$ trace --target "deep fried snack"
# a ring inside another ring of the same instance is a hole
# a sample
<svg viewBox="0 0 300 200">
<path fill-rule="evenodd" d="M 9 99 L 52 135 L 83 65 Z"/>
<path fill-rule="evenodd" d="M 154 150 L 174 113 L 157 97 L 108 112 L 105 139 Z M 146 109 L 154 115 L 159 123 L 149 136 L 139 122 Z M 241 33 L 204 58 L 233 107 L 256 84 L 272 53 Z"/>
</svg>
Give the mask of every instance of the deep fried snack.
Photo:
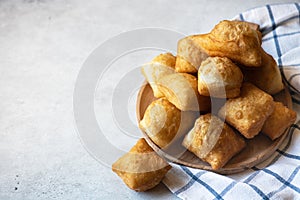
<svg viewBox="0 0 300 200">
<path fill-rule="evenodd" d="M 256 31 L 257 31 L 258 37 L 259 35 L 260 44 L 262 44 L 262 33 L 260 31 L 260 26 L 258 24 L 246 21 L 243 21 L 248 24 L 250 28 Z M 233 20 L 236 21 L 240 21 L 238 20 Z"/>
<path fill-rule="evenodd" d="M 222 168 L 230 159 L 244 148 L 246 144 L 243 138 L 236 133 L 225 123 L 217 117 L 211 114 L 207 114 L 201 116 L 197 119 L 193 128 L 186 136 L 183 141 L 183 146 L 193 153 L 198 157 L 203 160 L 209 163 L 214 170 Z"/>
<path fill-rule="evenodd" d="M 233 98 L 239 96 L 240 92 L 240 88 L 242 84 L 243 79 L 243 75 L 239 67 L 236 65 L 229 59 L 225 57 L 209 57 L 204 61 L 203 61 L 198 71 L 198 90 L 201 95 L 222 98 Z"/>
<path fill-rule="evenodd" d="M 286 107 L 280 102 L 275 102 L 274 105 L 274 110 L 272 114 L 268 117 L 263 126 L 262 131 L 265 135 L 267 135 L 270 139 L 274 140 L 282 135 L 286 129 L 287 128 L 292 124 L 295 122 L 297 116 L 296 112 Z"/>
<path fill-rule="evenodd" d="M 246 66 L 253 67 L 260 67 L 262 62 L 260 51 L 261 51 L 261 33 L 257 30 L 256 30 L 246 22 L 236 21 L 232 21 L 224 20 L 215 26 L 211 32 L 207 34 L 195 35 L 193 41 L 198 45 L 210 56 L 214 56 L 227 57 L 236 62 Z"/>
<path fill-rule="evenodd" d="M 175 66 L 176 61 L 176 57 L 170 53 L 169 52 L 167 53 L 159 54 L 158 56 L 154 57 L 152 61 L 150 62 L 157 62 L 163 65 L 168 66 L 172 68 L 176 67 Z"/>
<path fill-rule="evenodd" d="M 147 133 L 147 134 L 155 144 L 162 148 L 166 147 L 176 140 L 188 132 L 193 125 L 195 119 L 200 115 L 196 112 L 189 112 L 191 111 L 183 112 L 178 109 L 165 98 L 161 98 L 152 102 L 147 108 L 144 115 L 143 119 L 140 121 L 139 125 L 140 129 Z"/>
<path fill-rule="evenodd" d="M 152 148 L 148 145 L 144 138 L 138 140 L 136 144 L 132 147 L 130 151 L 117 160 L 112 166 L 112 170 L 121 178 L 128 187 L 134 190 L 139 192 L 148 190 L 158 185 L 165 175 L 171 168 L 169 164 L 155 153 Z"/>
<path fill-rule="evenodd" d="M 250 68 L 244 67 L 243 69 L 243 73 L 245 77 L 245 80 L 252 83 L 258 87 L 259 88 L 271 95 L 275 94 L 282 90 L 284 86 L 282 82 L 281 74 L 278 67 L 276 62 L 271 55 L 267 54 L 264 50 L 261 50 L 262 59 L 262 63 L 261 67 L 257 68 Z"/>
<path fill-rule="evenodd" d="M 178 41 L 177 50 L 177 57 L 176 62 L 175 69 L 177 72 L 186 73 L 196 73 L 202 61 L 206 59 L 208 55 L 202 48 L 193 41 L 194 36 L 188 36 Z"/>
<path fill-rule="evenodd" d="M 158 80 L 158 85 L 160 90 L 167 99 L 179 109 L 183 111 L 209 111 L 211 102 L 209 97 L 203 96 L 199 94 L 197 87 L 197 78 L 192 75 L 185 73 L 176 73 L 165 76 Z"/>
<path fill-rule="evenodd" d="M 227 100 L 225 104 L 220 110 L 218 115 L 235 128 L 243 135 L 247 138 L 252 138 L 260 132 L 265 121 L 270 115 L 273 111 L 274 107 L 273 97 L 259 89 L 251 83 L 243 83 L 240 96 L 236 98 Z"/>
<path fill-rule="evenodd" d="M 165 53 L 157 56 L 149 63 L 144 64 L 141 69 L 142 73 L 150 85 L 153 91 L 154 96 L 157 98 L 163 97 L 163 95 L 159 90 L 157 86 L 157 81 L 159 78 L 168 74 L 175 73 L 174 69 L 176 60 L 176 57 L 174 56 L 170 53 Z"/>
<path fill-rule="evenodd" d="M 140 129 L 147 133 L 147 134 L 155 144 L 162 148 L 170 144 L 175 137 L 179 129 L 181 120 L 181 111 L 178 109 L 165 98 L 161 98 L 154 101 L 148 106 L 146 110 L 143 118 L 139 124 Z"/>
</svg>

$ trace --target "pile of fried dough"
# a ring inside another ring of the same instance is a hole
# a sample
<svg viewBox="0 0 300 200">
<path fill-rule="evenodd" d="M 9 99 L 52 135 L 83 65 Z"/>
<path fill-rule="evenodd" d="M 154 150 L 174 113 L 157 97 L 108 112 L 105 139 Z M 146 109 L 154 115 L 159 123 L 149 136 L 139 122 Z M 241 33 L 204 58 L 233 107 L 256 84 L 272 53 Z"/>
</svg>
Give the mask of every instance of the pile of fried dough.
<svg viewBox="0 0 300 200">
<path fill-rule="evenodd" d="M 262 42 L 262 36 L 257 25 L 246 22 L 225 20 L 217 24 L 210 33 L 188 36 L 178 41 L 176 57 L 169 53 L 160 54 L 151 61 L 142 66 L 142 72 L 151 87 L 156 98 L 147 108 L 143 117 L 139 124 L 140 129 L 146 133 L 155 144 L 161 148 L 166 148 L 176 140 L 181 139 L 184 147 L 202 160 L 210 164 L 213 170 L 217 170 L 223 167 L 230 159 L 247 146 L 247 140 L 252 138 L 259 134 L 266 134 L 272 141 L 281 136 L 284 132 L 296 119 L 296 113 L 279 102 L 275 102 L 272 96 L 284 89 L 279 69 L 273 57 L 266 53 L 261 46 Z M 157 185 L 171 167 L 157 155 L 153 152 L 144 139 L 140 139 L 136 145 L 140 147 L 142 145 L 145 150 L 129 152 L 113 164 L 113 169 L 129 187 L 137 191 L 144 191 Z M 223 99 L 224 103 L 217 109 L 213 111 L 212 99 Z M 151 166 L 147 171 L 143 170 L 146 166 Z"/>
</svg>

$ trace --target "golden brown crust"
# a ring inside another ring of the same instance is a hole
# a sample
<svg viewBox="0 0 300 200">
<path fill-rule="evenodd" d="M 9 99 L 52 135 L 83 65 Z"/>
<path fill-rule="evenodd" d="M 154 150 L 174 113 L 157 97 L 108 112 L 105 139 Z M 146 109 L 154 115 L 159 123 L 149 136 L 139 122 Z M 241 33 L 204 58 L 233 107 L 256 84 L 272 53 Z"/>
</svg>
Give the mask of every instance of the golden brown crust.
<svg viewBox="0 0 300 200">
<path fill-rule="evenodd" d="M 259 31 L 260 27 L 258 24 L 250 22 L 244 21 L 244 22 L 248 24 L 250 28 L 254 30 Z M 238 21 L 240 20 L 236 20 L 234 21 Z"/>
<path fill-rule="evenodd" d="M 243 138 L 233 131 L 229 126 L 225 124 L 222 133 L 219 138 L 216 145 L 215 146 L 212 150 L 204 159 L 206 161 L 211 164 L 212 168 L 214 169 L 218 169 L 224 166 L 231 158 L 242 150 L 246 145 L 246 143 Z"/>
<path fill-rule="evenodd" d="M 188 36 L 178 41 L 177 52 L 177 57 L 175 69 L 177 72 L 186 73 L 196 73 L 202 61 L 206 59 L 208 56 L 206 52 L 198 45 L 193 41 L 193 36 Z"/>
<path fill-rule="evenodd" d="M 236 128 L 242 134 L 247 138 L 252 138 L 259 133 L 265 121 L 273 111 L 274 107 L 273 97 L 259 89 L 251 83 L 243 83 L 240 96 L 236 98 L 227 100 L 224 106 L 220 109 L 219 114 L 220 117 L 226 120 L 226 122 Z"/>
<path fill-rule="evenodd" d="M 144 139 L 140 139 L 132 149 L 127 153 L 120 158 L 112 165 L 112 169 L 124 182 L 128 187 L 134 190 L 139 192 L 148 190 L 158 185 L 165 175 L 171 168 L 171 166 L 154 152 Z"/>
<path fill-rule="evenodd" d="M 199 117 L 196 121 L 194 127 L 183 140 L 183 144 L 188 150 L 192 152 L 201 159 L 209 163 L 215 171 L 216 170 L 222 168 L 230 159 L 244 148 L 246 144 L 242 137 L 235 133 L 230 127 L 217 117 L 210 114 L 206 114 Z"/>
<path fill-rule="evenodd" d="M 197 72 L 197 68 L 195 67 L 190 63 L 186 60 L 180 56 L 177 56 L 175 70 L 176 72 L 185 73 L 195 73 Z"/>
<path fill-rule="evenodd" d="M 282 82 L 281 74 L 278 67 L 276 62 L 272 56 L 268 54 L 263 50 L 261 50 L 262 59 L 262 63 L 261 67 L 253 69 L 253 68 L 248 69 L 250 68 L 245 67 L 244 66 L 243 71 L 245 78 L 245 80 L 252 83 L 258 87 L 259 88 L 272 95 L 277 93 L 282 90 L 284 86 Z"/>
<path fill-rule="evenodd" d="M 162 77 L 158 82 L 160 90 L 169 101 L 173 104 L 179 109 L 183 111 L 210 111 L 210 98 L 203 96 L 198 93 L 197 85 L 197 81 L 196 77 L 186 73 L 175 73 Z"/>
<path fill-rule="evenodd" d="M 242 84 L 243 79 L 243 75 L 239 67 L 236 65 L 229 59 L 225 57 L 209 57 L 204 61 L 203 61 L 198 71 L 198 90 L 201 95 L 222 98 L 233 98 L 239 96 L 240 92 L 240 88 Z"/>
<path fill-rule="evenodd" d="M 247 23 L 251 29 L 252 29 L 256 31 L 257 31 L 258 37 L 259 37 L 260 45 L 262 44 L 262 33 L 260 31 L 260 26 L 258 24 L 250 22 L 244 21 L 244 23 Z M 238 20 L 233 20 L 236 21 L 240 21 Z"/>
<path fill-rule="evenodd" d="M 144 64 L 141 69 L 142 74 L 143 74 L 147 81 L 150 85 L 153 91 L 154 96 L 157 98 L 163 97 L 163 95 L 159 89 L 157 85 L 157 83 L 158 79 L 168 74 L 171 74 L 176 72 L 174 70 L 176 59 L 177 58 L 170 53 L 165 53 L 157 56 L 149 63 Z"/>
<path fill-rule="evenodd" d="M 273 112 L 268 118 L 265 122 L 261 131 L 271 139 L 274 140 L 282 135 L 286 129 L 287 128 L 292 124 L 295 122 L 297 116 L 296 112 L 286 107 L 280 102 L 275 102 L 274 110 Z"/>
<path fill-rule="evenodd" d="M 204 51 L 210 56 L 214 56 L 227 57 L 234 61 L 249 67 L 261 67 L 261 57 L 260 53 L 261 49 L 260 43 L 260 32 L 251 28 L 247 22 L 236 21 L 232 21 L 224 20 L 215 26 L 211 32 L 207 34 L 197 35 L 193 36 L 193 41 L 203 48 Z"/>
<path fill-rule="evenodd" d="M 181 118 L 181 111 L 168 101 L 164 97 L 154 101 L 148 106 L 146 110 L 143 118 L 139 124 L 140 129 L 146 132 L 153 142 L 162 148 L 168 146 L 172 141 L 175 137 L 178 132 L 180 126 Z"/>
<path fill-rule="evenodd" d="M 142 138 L 138 140 L 135 145 L 131 148 L 129 152 L 134 153 L 149 153 L 154 151 L 148 144 L 146 140 L 143 138 Z"/>
<path fill-rule="evenodd" d="M 168 53 L 159 54 L 159 55 L 154 58 L 153 58 L 152 62 L 157 62 L 163 65 L 170 66 L 168 67 L 175 68 L 176 58 L 174 55 L 168 52 Z"/>
</svg>

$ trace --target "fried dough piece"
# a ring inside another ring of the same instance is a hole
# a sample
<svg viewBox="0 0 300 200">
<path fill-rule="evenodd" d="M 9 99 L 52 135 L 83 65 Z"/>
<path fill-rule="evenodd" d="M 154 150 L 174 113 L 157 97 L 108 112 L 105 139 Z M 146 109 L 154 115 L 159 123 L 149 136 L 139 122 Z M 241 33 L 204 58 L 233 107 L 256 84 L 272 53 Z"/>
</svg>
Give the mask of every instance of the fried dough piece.
<svg viewBox="0 0 300 200">
<path fill-rule="evenodd" d="M 210 33 L 206 34 L 197 35 L 193 36 L 193 41 L 205 51 L 209 56 L 213 56 L 228 57 L 233 61 L 249 67 L 260 67 L 262 62 L 261 55 L 261 33 L 257 30 L 253 29 L 247 22 L 237 21 L 231 21 L 225 20 L 217 24 Z"/>
<path fill-rule="evenodd" d="M 157 80 L 161 77 L 166 75 L 169 74 L 175 73 L 174 69 L 176 60 L 176 57 L 174 56 L 170 53 L 165 53 L 157 56 L 149 63 L 144 64 L 141 69 L 142 73 L 150 85 L 153 91 L 154 96 L 157 98 L 163 97 L 163 95 L 159 90 L 157 86 Z"/>
<path fill-rule="evenodd" d="M 176 57 L 170 53 L 169 52 L 167 53 L 159 54 L 158 56 L 154 57 L 152 61 L 150 62 L 157 62 L 163 65 L 168 66 L 172 68 L 176 67 L 175 66 L 176 61 Z"/>
<path fill-rule="evenodd" d="M 258 87 L 259 88 L 271 95 L 275 94 L 282 90 L 284 87 L 282 80 L 281 74 L 276 62 L 271 55 L 267 54 L 264 50 L 261 50 L 262 59 L 262 63 L 261 67 L 257 68 L 250 68 L 244 67 L 243 69 L 243 73 L 245 77 L 245 80 L 252 83 Z"/>
<path fill-rule="evenodd" d="M 256 31 L 257 31 L 259 37 L 260 43 L 261 45 L 262 43 L 262 33 L 260 31 L 260 26 L 258 24 L 246 21 L 243 21 L 243 22 L 248 24 L 250 28 Z M 233 20 L 236 21 L 240 22 L 240 20 Z"/>
<path fill-rule="evenodd" d="M 187 131 L 194 125 L 194 120 L 198 117 L 197 113 L 193 112 L 183 112 L 178 109 L 165 98 L 161 98 L 154 101 L 148 106 L 146 110 L 143 118 L 139 124 L 140 129 L 147 133 L 147 134 L 155 144 L 162 148 L 165 148 L 178 138 L 187 133 Z"/>
<path fill-rule="evenodd" d="M 131 150 L 120 158 L 112 165 L 112 169 L 124 182 L 129 188 L 139 192 L 148 190 L 158 185 L 165 175 L 172 167 L 164 160 L 156 154 L 143 138 L 138 140 L 136 144 L 132 148 Z"/>
<path fill-rule="evenodd" d="M 292 124 L 295 122 L 297 116 L 296 112 L 286 107 L 280 102 L 275 102 L 274 105 L 274 110 L 273 112 L 268 118 L 265 122 L 261 131 L 271 139 L 274 140 L 282 135 L 287 128 Z"/>
<path fill-rule="evenodd" d="M 160 99 L 153 101 L 147 108 L 144 115 L 143 119 L 140 121 L 139 126 L 143 131 L 147 133 L 147 134 L 155 144 L 162 148 L 170 144 L 176 135 L 179 129 L 181 118 L 181 111 L 178 109 L 165 98 L 160 98 Z"/>
<path fill-rule="evenodd" d="M 187 73 L 196 73 L 202 61 L 206 59 L 208 56 L 206 52 L 198 45 L 193 41 L 194 36 L 188 36 L 178 41 L 177 48 L 177 56 L 175 68 L 176 72 Z"/>
<path fill-rule="evenodd" d="M 209 97 L 203 96 L 199 94 L 197 87 L 197 78 L 192 75 L 185 73 L 175 73 L 163 77 L 158 81 L 159 89 L 167 99 L 179 109 L 183 111 L 209 111 L 211 102 Z"/>
<path fill-rule="evenodd" d="M 246 144 L 243 138 L 232 130 L 227 124 L 217 117 L 211 114 L 207 114 L 201 116 L 197 119 L 193 128 L 186 136 L 183 141 L 182 145 L 192 152 L 198 157 L 203 160 L 209 163 L 214 170 L 222 168 L 230 159 L 244 148 Z"/>
<path fill-rule="evenodd" d="M 225 119 L 227 123 L 228 123 L 238 130 L 243 135 L 247 138 L 252 138 L 260 132 L 265 121 L 270 115 L 273 111 L 274 107 L 273 97 L 259 89 L 251 83 L 243 83 L 240 96 L 236 98 L 227 100 L 225 104 L 220 110 L 218 114 L 221 118 Z"/>
<path fill-rule="evenodd" d="M 233 98 L 239 96 L 240 92 L 240 88 L 242 84 L 243 79 L 243 75 L 239 67 L 236 65 L 229 59 L 225 57 L 209 57 L 204 61 L 203 61 L 198 71 L 198 90 L 200 94 L 206 96 L 210 96 L 220 98 Z"/>
<path fill-rule="evenodd" d="M 253 66 L 257 67 L 260 66 L 261 59 L 258 52 L 260 50 L 260 46 L 262 42 L 262 36 L 258 25 L 253 23 L 237 21 L 233 21 L 223 20 L 208 34 L 194 35 L 188 36 L 178 41 L 177 48 L 177 56 L 175 70 L 182 73 L 196 73 L 202 61 L 203 61 L 209 56 L 218 56 L 231 58 L 233 60 L 241 63 L 247 66 Z"/>
<path fill-rule="evenodd" d="M 176 63 L 175 67 L 175 71 L 177 72 L 184 73 L 196 73 L 197 71 L 197 67 L 193 66 L 189 61 L 186 61 L 189 59 L 186 59 L 182 56 L 177 55 Z"/>
</svg>

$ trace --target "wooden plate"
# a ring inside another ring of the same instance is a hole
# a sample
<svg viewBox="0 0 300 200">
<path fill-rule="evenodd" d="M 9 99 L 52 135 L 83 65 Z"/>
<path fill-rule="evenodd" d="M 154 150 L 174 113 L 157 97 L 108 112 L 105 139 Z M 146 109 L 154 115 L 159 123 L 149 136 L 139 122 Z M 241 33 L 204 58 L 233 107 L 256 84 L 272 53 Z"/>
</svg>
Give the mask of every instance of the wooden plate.
<svg viewBox="0 0 300 200">
<path fill-rule="evenodd" d="M 218 170 L 213 170 L 208 163 L 204 162 L 197 157 L 192 153 L 185 149 L 181 144 L 181 140 L 179 140 L 173 144 L 167 149 L 161 149 L 150 139 L 146 133 L 142 131 L 147 142 L 159 155 L 172 162 L 186 166 L 201 169 L 213 171 L 222 174 L 231 174 L 240 172 L 248 169 L 262 162 L 271 156 L 282 143 L 288 134 L 288 130 L 286 130 L 284 134 L 280 137 L 274 141 L 270 140 L 267 136 L 260 134 L 252 139 L 247 140 L 247 145 L 245 149 L 237 155 L 230 160 L 224 167 Z M 144 83 L 140 90 L 138 95 L 136 108 L 138 123 L 143 117 L 146 109 L 150 103 L 156 99 L 153 95 L 153 92 L 149 84 Z M 275 100 L 281 102 L 288 107 L 292 109 L 292 102 L 291 97 L 287 89 L 286 89 L 273 96 Z"/>
</svg>

